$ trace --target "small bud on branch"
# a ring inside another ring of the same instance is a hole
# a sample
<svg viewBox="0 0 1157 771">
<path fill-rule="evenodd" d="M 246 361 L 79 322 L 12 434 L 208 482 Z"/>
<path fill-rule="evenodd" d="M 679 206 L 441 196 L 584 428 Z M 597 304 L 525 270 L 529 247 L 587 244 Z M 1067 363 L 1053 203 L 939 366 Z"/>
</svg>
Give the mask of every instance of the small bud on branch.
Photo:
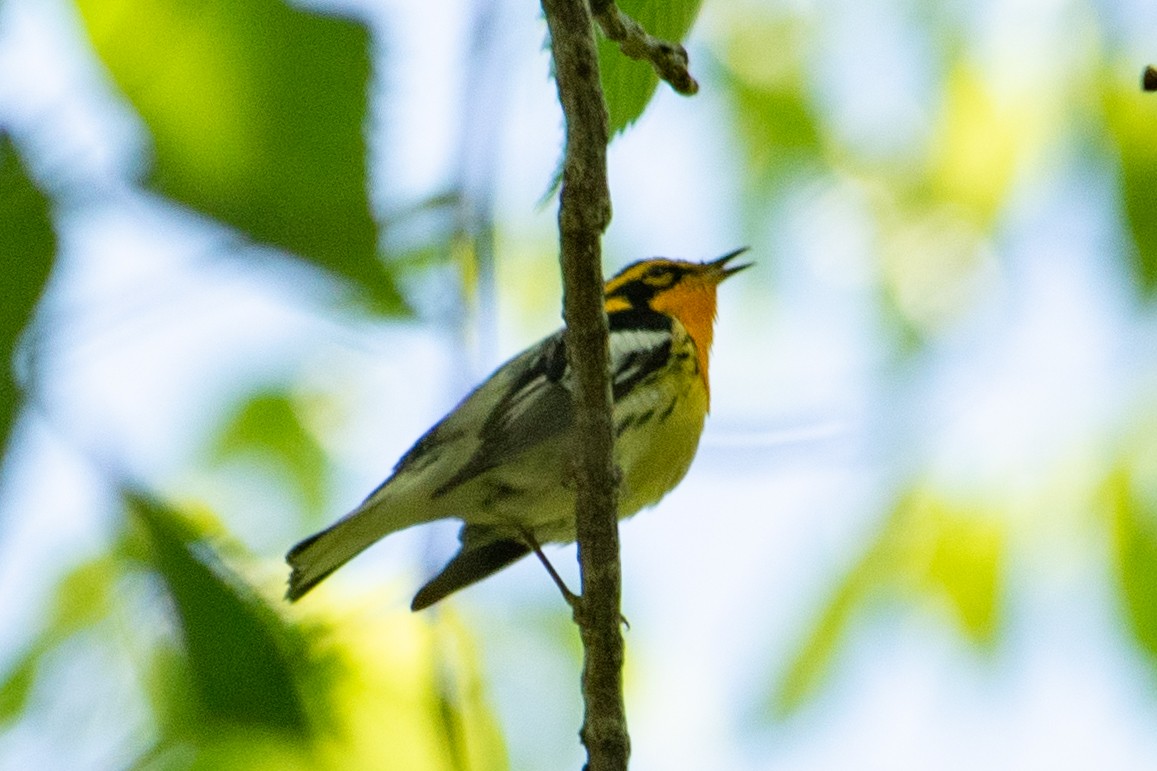
<svg viewBox="0 0 1157 771">
<path fill-rule="evenodd" d="M 688 96 L 696 94 L 700 88 L 688 70 L 689 58 L 683 45 L 659 39 L 651 35 L 640 25 L 621 11 L 614 2 L 592 3 L 594 16 L 606 36 L 618 44 L 622 53 L 631 59 L 649 61 L 660 78 L 668 83 L 678 93 Z"/>
</svg>

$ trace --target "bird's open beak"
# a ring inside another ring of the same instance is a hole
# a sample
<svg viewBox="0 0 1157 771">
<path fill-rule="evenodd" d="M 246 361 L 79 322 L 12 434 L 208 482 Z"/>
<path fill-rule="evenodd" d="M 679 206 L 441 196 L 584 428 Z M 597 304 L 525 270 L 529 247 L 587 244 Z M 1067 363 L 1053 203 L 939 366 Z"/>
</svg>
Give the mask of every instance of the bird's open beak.
<svg viewBox="0 0 1157 771">
<path fill-rule="evenodd" d="M 748 251 L 749 247 L 741 247 L 705 265 L 710 269 L 708 275 L 714 277 L 717 283 L 747 268 L 752 266 L 753 263 L 745 263 L 728 267 L 727 263 L 738 256 Z"/>
</svg>

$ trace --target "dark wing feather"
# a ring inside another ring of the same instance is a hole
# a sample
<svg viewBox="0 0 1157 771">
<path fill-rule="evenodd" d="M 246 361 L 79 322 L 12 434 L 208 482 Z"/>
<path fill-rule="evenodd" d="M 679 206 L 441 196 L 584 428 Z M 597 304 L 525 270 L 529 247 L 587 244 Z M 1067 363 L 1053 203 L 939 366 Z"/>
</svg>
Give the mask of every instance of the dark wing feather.
<svg viewBox="0 0 1157 771">
<path fill-rule="evenodd" d="M 538 345 L 537 354 L 525 369 L 516 376 L 479 431 L 480 447 L 463 467 L 434 492 L 434 497 L 439 496 L 543 442 L 567 432 L 573 423 L 573 403 L 567 376 L 568 372 L 565 347 L 561 331 Z"/>
<path fill-rule="evenodd" d="M 415 596 L 410 607 L 414 611 L 422 610 L 456 591 L 486 578 L 525 556 L 532 550 L 521 541 L 507 538 L 493 539 L 488 528 L 468 525 L 463 528 L 461 538 L 463 544 L 460 550 L 447 564 L 440 573 L 423 586 Z"/>
<path fill-rule="evenodd" d="M 574 419 L 572 388 L 563 332 L 558 332 L 501 369 L 512 367 L 509 386 L 497 401 L 478 432 L 479 446 L 467 462 L 433 493 L 436 498 L 544 442 L 564 434 L 571 429 Z M 639 329 L 617 328 L 611 338 L 612 389 L 614 400 L 619 400 L 667 363 L 672 348 L 669 318 L 665 327 L 658 324 Z M 437 459 L 440 444 L 461 437 L 463 428 L 449 426 L 449 419 L 444 419 L 421 439 L 400 461 L 397 470 L 427 464 Z"/>
</svg>

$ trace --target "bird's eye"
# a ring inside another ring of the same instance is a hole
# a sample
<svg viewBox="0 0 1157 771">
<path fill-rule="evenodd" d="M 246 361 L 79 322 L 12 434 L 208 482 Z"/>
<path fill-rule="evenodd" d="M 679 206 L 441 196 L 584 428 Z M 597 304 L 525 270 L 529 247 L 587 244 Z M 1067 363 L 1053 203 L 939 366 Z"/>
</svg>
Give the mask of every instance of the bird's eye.
<svg viewBox="0 0 1157 771">
<path fill-rule="evenodd" d="M 644 276 L 644 281 L 649 284 L 655 286 L 667 286 L 673 283 L 674 277 L 671 271 L 665 267 L 660 265 L 649 267 Z"/>
</svg>

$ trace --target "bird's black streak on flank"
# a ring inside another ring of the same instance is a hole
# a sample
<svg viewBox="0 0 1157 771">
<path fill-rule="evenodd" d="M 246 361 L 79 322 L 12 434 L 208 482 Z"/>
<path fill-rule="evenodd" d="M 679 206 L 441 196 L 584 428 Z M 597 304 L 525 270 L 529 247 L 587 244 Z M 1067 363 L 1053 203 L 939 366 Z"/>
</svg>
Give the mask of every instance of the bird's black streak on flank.
<svg viewBox="0 0 1157 771">
<path fill-rule="evenodd" d="M 504 539 L 473 547 L 465 546 L 443 569 L 440 573 L 419 590 L 412 601 L 411 610 L 418 611 L 426 608 L 454 592 L 488 577 L 530 553 L 531 549 L 521 541 Z"/>
<path fill-rule="evenodd" d="M 613 375 L 612 389 L 613 397 L 616 402 L 623 398 L 647 378 L 663 368 L 669 360 L 671 347 L 671 342 L 668 338 L 663 344 L 651 349 L 645 349 L 629 354 L 619 368 Z"/>
</svg>

